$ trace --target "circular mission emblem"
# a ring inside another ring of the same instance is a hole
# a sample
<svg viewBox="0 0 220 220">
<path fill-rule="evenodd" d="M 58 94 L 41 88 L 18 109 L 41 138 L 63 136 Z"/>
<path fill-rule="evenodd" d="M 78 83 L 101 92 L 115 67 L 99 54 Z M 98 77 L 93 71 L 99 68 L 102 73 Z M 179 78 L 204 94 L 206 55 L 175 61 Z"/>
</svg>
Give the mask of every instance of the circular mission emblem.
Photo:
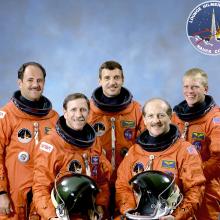
<svg viewBox="0 0 220 220">
<path fill-rule="evenodd" d="M 220 53 L 220 1 L 206 1 L 196 6 L 191 12 L 187 20 L 186 26 L 186 30 L 188 38 L 190 42 L 196 50 L 204 54 L 209 55 L 219 55 Z"/>
</svg>

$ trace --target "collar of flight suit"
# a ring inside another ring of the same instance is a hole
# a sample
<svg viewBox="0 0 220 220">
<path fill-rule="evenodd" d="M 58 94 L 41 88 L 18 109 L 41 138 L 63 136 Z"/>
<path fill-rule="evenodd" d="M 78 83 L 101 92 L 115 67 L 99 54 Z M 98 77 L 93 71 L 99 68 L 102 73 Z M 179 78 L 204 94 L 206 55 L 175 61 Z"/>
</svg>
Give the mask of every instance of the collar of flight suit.
<svg viewBox="0 0 220 220">
<path fill-rule="evenodd" d="M 18 89 L 13 95 L 11 99 L 13 103 L 14 103 L 17 108 L 26 113 L 31 115 L 38 116 L 44 116 L 48 114 L 52 108 L 52 104 L 51 104 L 50 100 L 43 96 L 42 95 L 39 102 L 33 102 L 28 100 L 21 96 L 21 93 Z"/>
<path fill-rule="evenodd" d="M 199 104 L 192 108 L 190 108 L 185 100 L 180 103 L 174 107 L 174 111 L 181 120 L 186 121 L 191 121 L 199 118 L 206 114 L 208 112 L 216 105 L 214 100 L 213 100 L 212 96 L 207 95 L 205 96 L 205 100 L 204 102 Z"/>
<path fill-rule="evenodd" d="M 170 124 L 170 129 L 168 133 L 160 135 L 156 137 L 154 137 L 150 135 L 148 130 L 146 130 L 139 135 L 137 139 L 137 144 L 139 144 L 142 148 L 143 149 L 149 152 L 157 152 L 162 151 L 166 149 L 176 141 L 179 137 L 179 132 L 176 126 L 172 124 Z"/>
<path fill-rule="evenodd" d="M 102 111 L 109 112 L 118 112 L 124 110 L 132 101 L 133 97 L 129 90 L 123 87 L 121 89 L 121 93 L 116 97 L 111 99 L 115 99 L 114 103 L 109 103 L 107 98 L 105 101 L 103 98 L 104 94 L 103 93 L 102 87 L 97 87 L 99 88 L 95 89 L 92 95 L 92 99 L 94 102 L 95 106 L 102 110 Z"/>
<path fill-rule="evenodd" d="M 70 128 L 66 125 L 66 120 L 65 122 L 64 116 L 61 116 L 57 122 L 56 127 L 56 132 L 67 142 L 72 145 L 76 146 L 80 148 L 86 148 L 91 147 L 95 140 L 95 132 L 93 128 L 88 124 L 85 125 L 82 131 L 76 131 Z"/>
</svg>

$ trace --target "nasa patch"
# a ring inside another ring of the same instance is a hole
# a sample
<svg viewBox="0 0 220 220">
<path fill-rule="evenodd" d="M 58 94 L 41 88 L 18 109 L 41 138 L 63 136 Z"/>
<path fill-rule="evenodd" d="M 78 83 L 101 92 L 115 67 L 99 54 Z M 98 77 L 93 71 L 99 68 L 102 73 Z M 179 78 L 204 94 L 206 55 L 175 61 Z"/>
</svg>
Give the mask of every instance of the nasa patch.
<svg viewBox="0 0 220 220">
<path fill-rule="evenodd" d="M 199 141 L 195 141 L 194 143 L 193 141 L 193 144 L 198 151 L 201 151 L 202 145 L 203 144 Z"/>
<path fill-rule="evenodd" d="M 70 172 L 81 174 L 82 172 L 82 166 L 78 160 L 73 160 L 69 163 L 68 167 L 68 171 L 72 171 Z"/>
<path fill-rule="evenodd" d="M 102 122 L 98 122 L 94 124 L 93 127 L 96 133 L 96 136 L 102 136 L 105 132 L 105 126 Z"/>
<path fill-rule="evenodd" d="M 30 142 L 32 138 L 31 132 L 27 129 L 26 128 L 22 128 L 22 129 L 18 131 L 18 138 L 19 142 L 20 142 L 25 144 Z"/>
<path fill-rule="evenodd" d="M 18 160 L 23 163 L 27 163 L 25 162 L 29 161 L 30 157 L 28 152 L 23 151 L 19 153 L 18 156 Z"/>
<path fill-rule="evenodd" d="M 124 132 L 124 136 L 126 140 L 131 140 L 132 139 L 132 135 L 133 133 L 131 129 L 126 129 Z"/>
<path fill-rule="evenodd" d="M 51 153 L 54 147 L 52 147 L 54 146 L 45 142 L 41 142 L 40 146 L 40 150 L 44 151 L 48 153 Z"/>
</svg>

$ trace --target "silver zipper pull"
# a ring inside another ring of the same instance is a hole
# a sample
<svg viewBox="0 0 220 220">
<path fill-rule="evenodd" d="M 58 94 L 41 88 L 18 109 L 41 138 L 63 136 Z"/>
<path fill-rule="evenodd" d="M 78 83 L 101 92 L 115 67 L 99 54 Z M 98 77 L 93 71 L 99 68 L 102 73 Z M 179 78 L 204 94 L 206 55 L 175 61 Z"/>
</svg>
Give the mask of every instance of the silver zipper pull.
<svg viewBox="0 0 220 220">
<path fill-rule="evenodd" d="M 145 171 L 146 169 L 146 171 L 154 169 L 153 168 L 153 161 L 155 157 L 154 155 L 149 155 L 149 160 L 147 164 Z"/>
<path fill-rule="evenodd" d="M 113 117 L 111 117 L 111 137 L 112 153 L 111 161 L 112 169 L 114 170 L 116 165 L 115 160 L 115 144 L 116 140 L 115 129 L 115 118 Z"/>
<path fill-rule="evenodd" d="M 34 133 L 35 145 L 37 145 L 39 141 L 39 123 L 38 122 L 34 122 Z"/>
<path fill-rule="evenodd" d="M 83 157 L 84 162 L 86 170 L 86 174 L 87 176 L 91 176 L 91 172 L 88 160 L 88 157 L 86 153 L 83 153 L 82 157 Z"/>
<path fill-rule="evenodd" d="M 186 136 L 188 131 L 189 123 L 190 122 L 186 122 L 184 123 L 184 127 L 181 137 L 182 139 L 186 140 Z"/>
</svg>

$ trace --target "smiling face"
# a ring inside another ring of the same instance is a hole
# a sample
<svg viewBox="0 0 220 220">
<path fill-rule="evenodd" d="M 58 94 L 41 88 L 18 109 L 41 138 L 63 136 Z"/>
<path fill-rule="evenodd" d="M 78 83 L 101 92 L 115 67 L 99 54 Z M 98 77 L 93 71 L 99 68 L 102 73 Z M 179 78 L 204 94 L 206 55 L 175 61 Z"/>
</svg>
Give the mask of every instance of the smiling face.
<svg viewBox="0 0 220 220">
<path fill-rule="evenodd" d="M 156 99 L 147 103 L 144 108 L 144 122 L 151 136 L 156 137 L 162 134 L 164 134 L 168 132 L 170 128 L 170 125 L 171 121 L 170 117 L 167 113 L 168 109 L 168 106 L 161 100 Z"/>
<path fill-rule="evenodd" d="M 64 111 L 64 117 L 66 120 L 66 122 L 67 126 L 75 130 L 82 130 L 85 125 L 87 122 L 87 120 L 89 112 L 89 108 L 86 99 L 82 98 L 77 98 L 79 99 L 75 99 L 68 102 L 66 106 L 66 109 L 62 110 Z"/>
<path fill-rule="evenodd" d="M 116 68 L 111 70 L 109 69 L 103 69 L 101 73 L 101 78 L 99 79 L 99 83 L 103 90 L 104 95 L 108 97 L 114 97 L 120 94 L 122 85 L 123 85 L 123 79 L 122 72 L 120 69 Z"/>
<path fill-rule="evenodd" d="M 206 93 L 207 95 L 208 88 L 206 85 L 205 87 L 202 80 L 200 77 L 186 76 L 183 79 L 183 94 L 186 101 L 189 107 L 192 107 L 199 103 L 200 103 L 204 102 L 205 98 Z"/>
<path fill-rule="evenodd" d="M 30 65 L 26 67 L 22 79 L 18 79 L 18 83 L 21 93 L 22 96 L 27 99 L 31 101 L 38 101 L 40 98 L 43 92 L 45 81 L 43 73 L 41 69 L 37 66 L 33 65 Z"/>
</svg>

